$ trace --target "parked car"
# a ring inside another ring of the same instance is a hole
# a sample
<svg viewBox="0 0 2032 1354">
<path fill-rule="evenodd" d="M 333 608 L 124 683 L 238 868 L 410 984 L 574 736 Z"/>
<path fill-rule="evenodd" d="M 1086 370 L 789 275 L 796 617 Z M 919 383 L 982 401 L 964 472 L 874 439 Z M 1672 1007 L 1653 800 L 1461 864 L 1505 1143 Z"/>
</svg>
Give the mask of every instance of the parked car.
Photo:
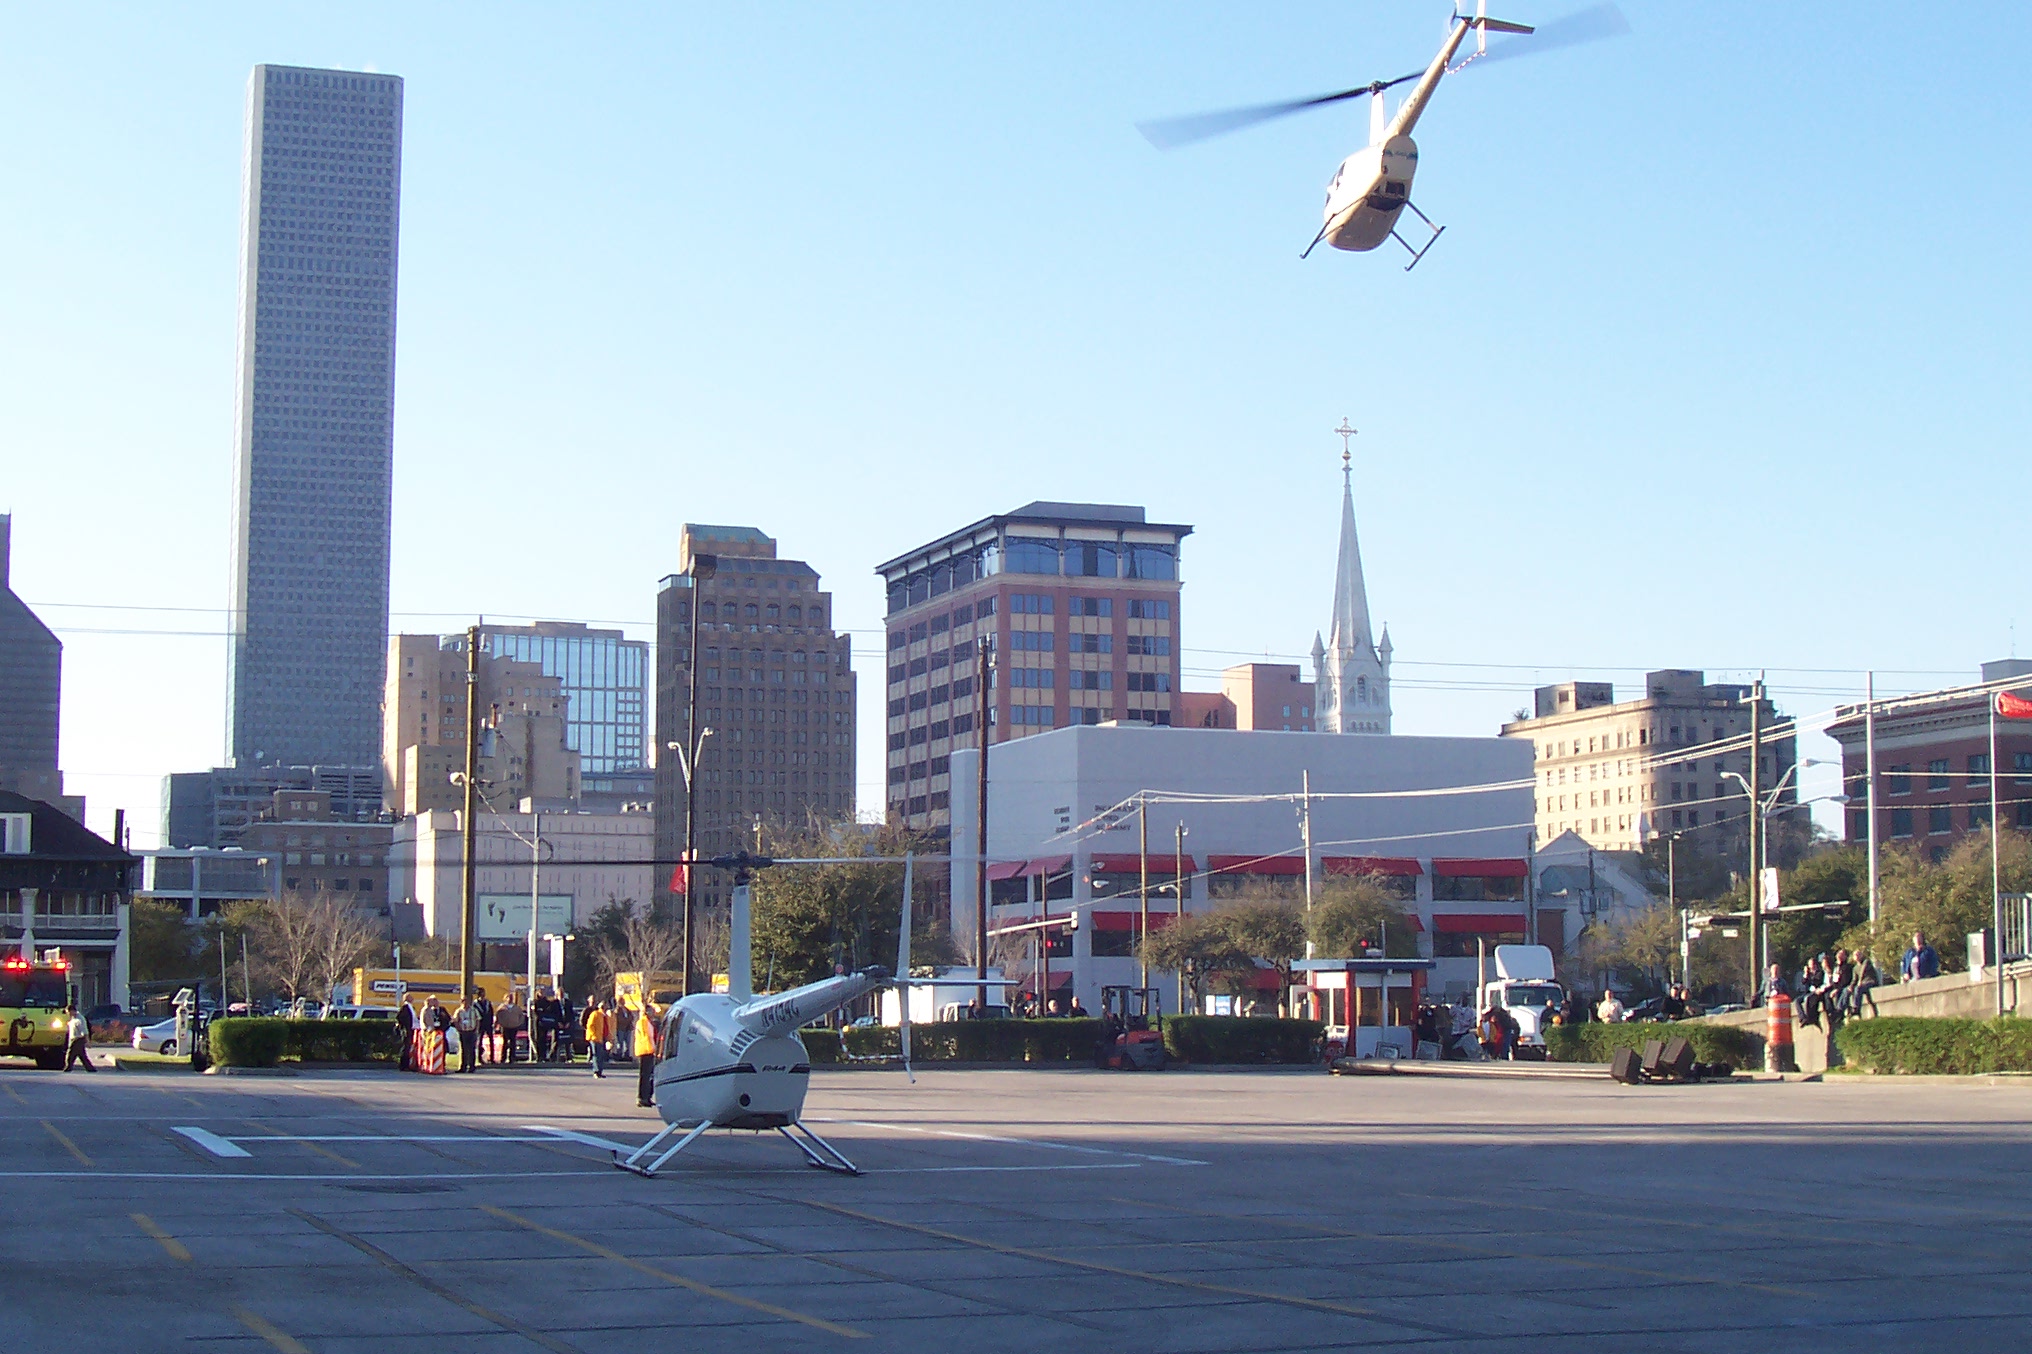
<svg viewBox="0 0 2032 1354">
<path fill-rule="evenodd" d="M 389 1008 L 334 1004 L 325 1008 L 320 1018 L 330 1020 L 394 1020 L 394 1011 Z"/>
<path fill-rule="evenodd" d="M 177 1052 L 177 1022 L 174 1016 L 136 1029 L 131 1036 L 131 1045 L 134 1050 L 152 1052 L 167 1056 L 174 1056 Z"/>
</svg>

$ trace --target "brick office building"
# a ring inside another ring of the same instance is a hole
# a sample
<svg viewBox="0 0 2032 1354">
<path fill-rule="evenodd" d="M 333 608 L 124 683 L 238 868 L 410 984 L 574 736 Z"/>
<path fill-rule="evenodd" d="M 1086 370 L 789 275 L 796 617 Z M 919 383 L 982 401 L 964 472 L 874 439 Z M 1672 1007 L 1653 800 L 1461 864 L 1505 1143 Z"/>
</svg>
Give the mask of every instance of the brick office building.
<svg viewBox="0 0 2032 1354">
<path fill-rule="evenodd" d="M 1170 726 L 1179 689 L 1179 548 L 1191 526 L 1147 522 L 1140 506 L 1035 502 L 979 521 L 878 566 L 887 590 L 885 801 L 890 818 L 917 828 L 942 828 L 950 824 L 950 755 L 954 749 L 977 746 L 975 668 L 979 638 L 988 637 L 995 653 L 988 719 L 998 742 L 1060 727 L 1122 720 Z"/>
<path fill-rule="evenodd" d="M 1968 833 L 1988 831 L 1990 806 L 1989 690 L 1952 688 L 1878 703 L 1875 726 L 1877 824 L 1880 843 L 1916 843 L 1937 859 Z M 2001 825 L 2032 832 L 2032 724 L 2001 720 L 1997 723 L 1998 805 Z M 1842 746 L 1848 839 L 1862 842 L 1868 838 L 1868 760 L 1865 706 L 1842 706 L 1827 733 Z M 2027 679 L 2017 694 L 2032 695 L 2032 660 L 2006 660 L 1982 665 L 1982 681 L 1988 685 L 2021 676 Z"/>
</svg>

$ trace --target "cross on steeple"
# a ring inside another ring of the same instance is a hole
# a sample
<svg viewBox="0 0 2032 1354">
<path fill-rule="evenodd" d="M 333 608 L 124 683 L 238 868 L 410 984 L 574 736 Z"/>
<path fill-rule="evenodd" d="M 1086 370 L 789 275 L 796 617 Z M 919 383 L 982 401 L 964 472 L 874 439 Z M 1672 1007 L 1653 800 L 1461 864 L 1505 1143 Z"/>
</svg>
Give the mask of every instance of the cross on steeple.
<svg viewBox="0 0 2032 1354">
<path fill-rule="evenodd" d="M 1341 426 L 1333 430 L 1343 438 L 1343 460 L 1344 480 L 1349 478 L 1351 474 L 1351 455 L 1349 439 L 1359 431 L 1351 426 L 1348 418 L 1344 416 Z"/>
</svg>

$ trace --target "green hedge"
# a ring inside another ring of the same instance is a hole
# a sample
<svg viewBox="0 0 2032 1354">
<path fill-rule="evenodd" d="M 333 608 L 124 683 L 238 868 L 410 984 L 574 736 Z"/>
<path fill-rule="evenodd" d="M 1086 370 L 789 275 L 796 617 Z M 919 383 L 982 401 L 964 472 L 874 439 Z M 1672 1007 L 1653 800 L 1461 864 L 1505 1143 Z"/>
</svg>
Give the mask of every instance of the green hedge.
<svg viewBox="0 0 2032 1354">
<path fill-rule="evenodd" d="M 399 1029 L 392 1020 L 288 1020 L 284 1056 L 299 1060 L 346 1062 L 397 1061 L 399 1053 Z"/>
<path fill-rule="evenodd" d="M 288 1043 L 288 1022 L 282 1019 L 233 1017 L 213 1019 L 208 1026 L 210 1059 L 215 1065 L 242 1067 L 274 1067 L 282 1056 Z"/>
<path fill-rule="evenodd" d="M 798 1031 L 798 1035 L 805 1047 L 808 1055 L 808 1062 L 814 1065 L 835 1064 L 841 1062 L 841 1038 L 838 1031 L 822 1028 L 806 1028 Z"/>
<path fill-rule="evenodd" d="M 1869 1072 L 1916 1074 L 1968 1074 L 1999 1071 L 2032 1071 L 2032 1021 L 2009 1016 L 1990 1020 L 1958 1018 L 1890 1017 L 1846 1021 L 1834 1037 L 1839 1053 L 1846 1064 Z"/>
<path fill-rule="evenodd" d="M 1721 1026 L 1692 1021 L 1673 1022 L 1627 1022 L 1608 1024 L 1597 1022 L 1552 1027 L 1545 1031 L 1549 1059 L 1558 1062 L 1608 1063 L 1618 1049 L 1631 1048 L 1641 1052 L 1648 1041 L 1685 1037 L 1692 1043 L 1696 1059 L 1703 1062 L 1727 1062 L 1740 1071 L 1763 1067 L 1763 1038 L 1753 1030 L 1731 1026 Z"/>
<path fill-rule="evenodd" d="M 1093 1061 L 1102 1023 L 1097 1019 L 1049 1018 L 1030 1020 L 970 1020 L 912 1025 L 912 1059 L 918 1062 L 958 1061 L 967 1062 L 1077 1063 Z M 896 1027 L 867 1027 L 846 1030 L 843 1042 L 845 1053 L 854 1057 L 899 1057 L 901 1035 Z"/>
<path fill-rule="evenodd" d="M 1324 1028 L 1321 1022 L 1297 1019 L 1192 1015 L 1170 1017 L 1163 1021 L 1164 1042 L 1171 1057 L 1191 1064 L 1307 1064 L 1319 1061 Z"/>
</svg>

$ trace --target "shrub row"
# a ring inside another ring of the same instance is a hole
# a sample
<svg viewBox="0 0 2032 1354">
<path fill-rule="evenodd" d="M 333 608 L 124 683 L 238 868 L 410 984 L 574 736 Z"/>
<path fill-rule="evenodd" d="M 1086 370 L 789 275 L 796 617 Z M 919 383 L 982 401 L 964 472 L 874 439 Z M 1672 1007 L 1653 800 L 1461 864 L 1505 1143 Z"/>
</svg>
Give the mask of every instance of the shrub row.
<svg viewBox="0 0 2032 1354">
<path fill-rule="evenodd" d="M 2032 1071 L 2032 1021 L 2012 1017 L 1984 1020 L 1961 1018 L 1883 1017 L 1845 1022 L 1835 1036 L 1836 1047 L 1845 1063 L 1869 1072 L 1916 1074 L 1968 1074 L 1998 1071 Z"/>
<path fill-rule="evenodd" d="M 1097 1019 L 1047 1018 L 1030 1020 L 972 1020 L 912 1025 L 912 1056 L 914 1061 L 1057 1063 L 1091 1062 L 1102 1023 Z M 853 1057 L 899 1056 L 900 1031 L 893 1027 L 868 1027 L 845 1030 L 842 1051 Z"/>
<path fill-rule="evenodd" d="M 1044 1019 L 963 1021 L 912 1025 L 913 1061 L 1004 1062 L 1034 1064 L 1077 1064 L 1092 1061 L 1103 1024 L 1094 1018 L 1048 1018 Z M 1315 1021 L 1235 1017 L 1176 1016 L 1162 1022 L 1169 1056 L 1184 1062 L 1208 1064 L 1305 1064 L 1318 1060 L 1323 1027 Z M 893 1026 L 846 1029 L 843 1036 L 819 1029 L 800 1032 L 814 1064 L 900 1055 L 900 1033 Z"/>
<path fill-rule="evenodd" d="M 284 1058 L 344 1062 L 395 1061 L 399 1054 L 398 1033 L 392 1021 L 335 1021 L 232 1017 L 215 1019 L 208 1026 L 210 1058 L 222 1066 L 272 1067 Z"/>
<path fill-rule="evenodd" d="M 1685 1037 L 1692 1043 L 1697 1061 L 1726 1062 L 1738 1069 L 1762 1068 L 1763 1039 L 1755 1030 L 1683 1020 L 1679 1022 L 1627 1022 L 1608 1024 L 1597 1022 L 1550 1027 L 1545 1033 L 1549 1058 L 1558 1062 L 1608 1063 L 1618 1049 L 1626 1048 L 1641 1050 L 1648 1041 Z"/>
<path fill-rule="evenodd" d="M 249 1067 L 273 1067 L 280 1060 L 288 1041 L 288 1021 L 275 1018 L 226 1017 L 213 1019 L 207 1027 L 211 1062 L 220 1066 Z"/>
<path fill-rule="evenodd" d="M 1167 1018 L 1163 1023 L 1165 1044 L 1171 1057 L 1194 1064 L 1304 1064 L 1319 1061 L 1324 1028 L 1321 1022 L 1297 1019 L 1192 1015 Z"/>
</svg>

